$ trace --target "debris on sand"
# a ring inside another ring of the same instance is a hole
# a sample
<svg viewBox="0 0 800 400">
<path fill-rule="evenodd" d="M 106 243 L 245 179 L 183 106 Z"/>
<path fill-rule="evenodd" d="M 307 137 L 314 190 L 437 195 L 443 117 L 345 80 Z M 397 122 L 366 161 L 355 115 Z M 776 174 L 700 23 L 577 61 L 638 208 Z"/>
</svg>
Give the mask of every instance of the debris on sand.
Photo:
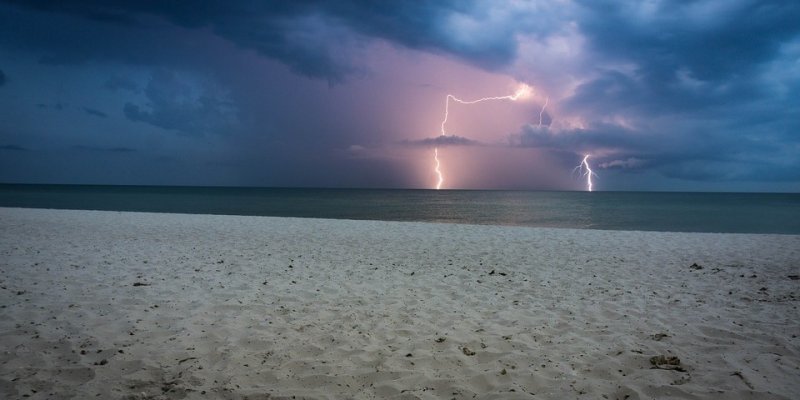
<svg viewBox="0 0 800 400">
<path fill-rule="evenodd" d="M 139 282 L 134 282 L 133 285 L 134 287 L 145 286 L 150 286 L 150 284 L 149 283 Z"/>
<path fill-rule="evenodd" d="M 679 358 L 675 356 L 658 355 L 650 358 L 650 362 L 653 366 L 652 369 L 658 369 L 673 370 L 683 372 L 686 370 L 681 366 L 681 362 Z"/>
<path fill-rule="evenodd" d="M 670 337 L 668 334 L 662 333 L 657 333 L 653 335 L 652 334 L 651 338 L 656 341 L 660 341 L 665 338 Z"/>
<path fill-rule="evenodd" d="M 696 270 L 700 270 L 704 268 L 700 265 L 696 263 L 693 263 L 690 267 L 690 268 Z"/>
<path fill-rule="evenodd" d="M 730 375 L 739 377 L 745 385 L 749 387 L 752 391 L 753 390 L 755 389 L 751 382 L 747 379 L 741 371 L 737 371 L 733 373 Z"/>
<path fill-rule="evenodd" d="M 473 356 L 477 353 L 467 347 L 463 347 L 462 350 L 463 354 L 467 355 L 468 356 Z"/>
</svg>

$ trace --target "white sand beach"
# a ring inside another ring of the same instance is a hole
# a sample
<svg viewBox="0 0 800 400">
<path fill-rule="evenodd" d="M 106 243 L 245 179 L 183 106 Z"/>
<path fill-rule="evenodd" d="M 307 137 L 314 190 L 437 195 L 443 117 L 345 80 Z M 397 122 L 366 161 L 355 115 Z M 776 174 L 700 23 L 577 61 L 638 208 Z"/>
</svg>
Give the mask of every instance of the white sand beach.
<svg viewBox="0 0 800 400">
<path fill-rule="evenodd" d="M 271 399 L 661 399 L 798 399 L 800 395 L 800 236 L 607 231 L 367 221 L 18 209 L 0 208 L 0 398 Z"/>
</svg>

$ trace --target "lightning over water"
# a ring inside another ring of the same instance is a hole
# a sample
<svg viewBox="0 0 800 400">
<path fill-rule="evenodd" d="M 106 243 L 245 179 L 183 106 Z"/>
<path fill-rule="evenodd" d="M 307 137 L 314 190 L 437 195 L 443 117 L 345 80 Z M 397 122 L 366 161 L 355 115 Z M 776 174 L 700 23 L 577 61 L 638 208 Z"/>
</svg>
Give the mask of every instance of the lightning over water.
<svg viewBox="0 0 800 400">
<path fill-rule="evenodd" d="M 486 101 L 501 100 L 508 100 L 515 101 L 521 98 L 528 97 L 532 91 L 531 87 L 523 83 L 514 94 L 510 95 L 502 96 L 486 97 L 475 100 L 466 101 L 458 98 L 449 93 L 446 97 L 445 111 L 443 120 L 441 124 L 440 133 L 440 137 L 444 137 L 447 136 L 446 129 L 449 113 L 449 104 L 451 99 L 455 102 L 462 104 L 469 105 Z M 435 169 L 438 179 L 436 189 L 440 189 L 444 181 L 443 173 L 441 170 L 441 165 L 438 156 L 438 147 L 434 148 Z"/>
<path fill-rule="evenodd" d="M 444 181 L 443 176 L 440 169 L 440 162 L 438 158 L 438 148 L 435 148 L 434 156 L 435 162 L 435 171 L 438 177 L 438 179 L 436 187 L 437 190 L 440 189 Z"/>
<path fill-rule="evenodd" d="M 587 191 L 592 192 L 593 188 L 592 175 L 597 176 L 592 170 L 589 165 L 588 160 L 590 156 L 586 154 L 579 165 L 575 167 L 574 171 L 578 171 L 582 176 L 587 176 Z"/>
<path fill-rule="evenodd" d="M 449 103 L 451 99 L 456 102 L 467 105 L 474 104 L 486 101 L 497 100 L 507 100 L 516 101 L 517 99 L 529 96 L 532 90 L 530 86 L 523 84 L 513 95 L 486 97 L 475 100 L 467 101 L 458 98 L 450 94 L 447 95 L 446 100 L 445 113 L 444 118 L 441 124 L 441 136 L 446 136 L 446 131 L 445 126 L 448 120 L 449 110 Z"/>
</svg>

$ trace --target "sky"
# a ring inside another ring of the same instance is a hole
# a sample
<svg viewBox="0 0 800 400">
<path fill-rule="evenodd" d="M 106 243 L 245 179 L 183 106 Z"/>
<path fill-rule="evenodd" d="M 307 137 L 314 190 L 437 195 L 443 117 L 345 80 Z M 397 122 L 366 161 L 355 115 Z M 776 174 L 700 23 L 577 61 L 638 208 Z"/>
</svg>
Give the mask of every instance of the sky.
<svg viewBox="0 0 800 400">
<path fill-rule="evenodd" d="M 222 1 L 168 2 L 144 0 L 0 1 L 0 183 L 396 188 L 436 188 L 436 151 L 445 189 L 587 190 L 587 177 L 575 168 L 587 154 L 595 190 L 734 191 L 800 192 L 800 5 L 796 0 L 739 0 L 353 1 Z M 448 94 L 465 101 L 512 95 L 525 84 L 531 89 L 526 96 L 467 104 L 447 100 Z M 441 125 L 448 110 L 444 137 Z"/>
</svg>

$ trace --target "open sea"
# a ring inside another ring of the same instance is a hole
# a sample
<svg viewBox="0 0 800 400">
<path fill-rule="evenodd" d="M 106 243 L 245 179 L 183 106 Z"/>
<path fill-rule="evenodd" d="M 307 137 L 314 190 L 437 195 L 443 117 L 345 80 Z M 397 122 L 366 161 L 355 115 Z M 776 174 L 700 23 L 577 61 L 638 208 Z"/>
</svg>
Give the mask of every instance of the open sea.
<svg viewBox="0 0 800 400">
<path fill-rule="evenodd" d="M 800 234 L 800 194 L 756 193 L 608 192 L 494 191 L 459 190 L 349 189 L 306 189 L 207 187 L 54 185 L 32 185 L 0 184 L 0 207 L 12 207 L 239 215 L 328 218 L 343 219 L 434 222 L 618 230 L 701 232 Z"/>
</svg>

